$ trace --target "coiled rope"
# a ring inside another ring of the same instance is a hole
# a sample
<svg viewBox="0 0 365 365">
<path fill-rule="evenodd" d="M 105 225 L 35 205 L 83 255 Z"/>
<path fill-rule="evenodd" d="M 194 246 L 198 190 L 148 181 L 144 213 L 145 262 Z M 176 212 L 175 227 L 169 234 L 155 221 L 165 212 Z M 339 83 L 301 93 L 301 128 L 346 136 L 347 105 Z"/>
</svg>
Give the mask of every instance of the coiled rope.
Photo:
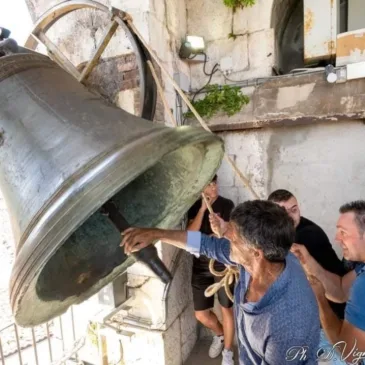
<svg viewBox="0 0 365 365">
<path fill-rule="evenodd" d="M 239 278 L 239 270 L 234 266 L 229 265 L 225 265 L 226 267 L 223 271 L 219 271 L 215 270 L 214 266 L 215 260 L 211 259 L 209 263 L 209 269 L 212 274 L 218 277 L 223 277 L 220 281 L 211 285 L 206 289 L 204 293 L 206 297 L 210 297 L 215 295 L 223 286 L 228 297 L 232 302 L 234 301 L 233 294 L 230 287 L 235 281 L 237 282 Z M 204 193 L 202 193 L 202 197 L 204 200 L 208 210 L 210 214 L 215 214 L 209 201 Z M 218 237 L 221 238 L 221 235 L 218 231 Z"/>
</svg>

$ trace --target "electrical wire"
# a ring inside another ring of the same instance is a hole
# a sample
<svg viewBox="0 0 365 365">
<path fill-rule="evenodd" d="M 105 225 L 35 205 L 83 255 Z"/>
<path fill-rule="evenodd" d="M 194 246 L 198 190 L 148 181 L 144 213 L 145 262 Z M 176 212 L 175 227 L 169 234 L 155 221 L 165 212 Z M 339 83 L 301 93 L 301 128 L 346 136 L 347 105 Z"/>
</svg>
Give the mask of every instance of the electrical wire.
<svg viewBox="0 0 365 365">
<path fill-rule="evenodd" d="M 209 77 L 209 78 L 206 84 L 195 92 L 192 97 L 191 102 L 194 103 L 196 96 L 200 93 L 206 89 L 206 88 L 211 82 L 213 76 L 216 72 L 220 71 L 219 68 L 219 63 L 216 63 L 209 74 L 206 70 L 207 58 L 207 54 L 204 52 L 199 53 L 204 55 L 204 60 L 203 71 L 205 75 Z M 182 121 L 182 125 L 185 125 L 186 117 L 184 117 Z"/>
<path fill-rule="evenodd" d="M 196 96 L 204 90 L 211 82 L 212 78 L 215 73 L 219 71 L 219 63 L 216 63 L 213 67 L 210 73 L 207 73 L 206 68 L 207 61 L 207 57 L 206 53 L 202 52 L 202 53 L 204 56 L 204 60 L 203 71 L 205 75 L 209 77 L 208 81 L 204 86 L 194 93 L 192 100 L 192 104 L 195 100 Z"/>
</svg>

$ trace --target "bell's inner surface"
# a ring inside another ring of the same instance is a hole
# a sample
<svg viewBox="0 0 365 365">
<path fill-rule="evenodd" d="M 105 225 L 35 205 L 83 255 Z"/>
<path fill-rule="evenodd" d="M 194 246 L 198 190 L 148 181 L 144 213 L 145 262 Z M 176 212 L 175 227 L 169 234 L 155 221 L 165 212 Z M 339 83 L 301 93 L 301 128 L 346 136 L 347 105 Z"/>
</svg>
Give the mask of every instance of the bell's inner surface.
<svg viewBox="0 0 365 365">
<path fill-rule="evenodd" d="M 121 235 L 109 219 L 100 211 L 96 211 L 76 230 L 49 260 L 38 277 L 36 284 L 36 293 L 40 300 L 46 302 L 59 301 L 63 302 L 73 297 L 78 296 L 91 288 L 99 281 L 106 277 L 119 267 L 119 271 L 126 269 L 122 264 L 126 262 L 127 257 L 119 246 L 121 239 Z M 156 226 L 165 227 L 177 224 L 183 213 L 194 201 L 196 197 L 191 200 L 191 193 L 197 182 L 197 168 L 201 167 L 206 154 L 206 146 L 201 143 L 194 146 L 188 145 L 168 154 L 157 163 L 117 193 L 112 198 L 127 221 L 133 226 L 148 227 Z M 188 196 L 191 201 L 185 201 Z"/>
</svg>

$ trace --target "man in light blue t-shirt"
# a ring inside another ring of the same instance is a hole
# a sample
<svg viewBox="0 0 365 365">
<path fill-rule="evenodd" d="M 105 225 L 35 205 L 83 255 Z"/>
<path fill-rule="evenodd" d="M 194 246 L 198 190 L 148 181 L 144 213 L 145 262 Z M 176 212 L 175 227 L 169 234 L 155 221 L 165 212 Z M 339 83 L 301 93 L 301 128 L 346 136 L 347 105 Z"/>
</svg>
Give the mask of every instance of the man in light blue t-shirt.
<svg viewBox="0 0 365 365">
<path fill-rule="evenodd" d="M 340 209 L 340 216 L 337 223 L 336 239 L 340 244 L 343 250 L 344 259 L 358 262 L 354 269 L 344 276 L 340 277 L 323 269 L 310 255 L 304 246 L 295 244 L 292 248 L 292 252 L 298 257 L 307 273 L 315 293 L 319 307 L 322 327 L 333 346 L 331 349 L 324 349 L 322 356 L 329 360 L 339 356 L 348 363 L 355 364 L 365 363 L 365 237 L 365 201 L 356 201 L 343 205 Z M 336 302 L 347 302 L 344 320 L 340 320 L 329 306 L 326 298 Z"/>
</svg>

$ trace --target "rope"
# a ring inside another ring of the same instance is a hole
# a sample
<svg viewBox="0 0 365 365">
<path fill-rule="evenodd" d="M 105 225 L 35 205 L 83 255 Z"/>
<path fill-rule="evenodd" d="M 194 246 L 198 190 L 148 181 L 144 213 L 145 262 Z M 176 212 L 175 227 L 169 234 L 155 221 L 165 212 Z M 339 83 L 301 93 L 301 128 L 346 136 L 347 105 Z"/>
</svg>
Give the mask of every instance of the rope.
<svg viewBox="0 0 365 365">
<path fill-rule="evenodd" d="M 223 286 L 228 297 L 232 302 L 234 301 L 233 294 L 231 291 L 230 287 L 234 281 L 234 280 L 238 281 L 239 277 L 239 272 L 237 268 L 229 265 L 224 265 L 227 267 L 222 271 L 216 271 L 214 267 L 215 259 L 210 259 L 209 265 L 209 269 L 212 274 L 218 277 L 223 277 L 220 281 L 211 285 L 205 290 L 204 294 L 207 298 L 215 295 Z M 202 193 L 202 197 L 204 200 L 208 210 L 211 214 L 215 214 L 209 201 L 204 193 Z M 220 232 L 216 235 L 220 238 L 222 237 Z"/>
<path fill-rule="evenodd" d="M 226 265 L 225 264 L 226 268 L 222 271 L 216 271 L 214 268 L 215 259 L 211 259 L 209 263 L 209 268 L 210 272 L 214 275 L 222 278 L 220 281 L 211 285 L 206 289 L 204 293 L 206 297 L 210 297 L 214 295 L 223 287 L 224 287 L 226 293 L 229 299 L 233 302 L 234 300 L 233 294 L 231 291 L 230 287 L 235 280 L 238 281 L 239 279 L 239 271 L 237 267 Z"/>
<path fill-rule="evenodd" d="M 213 133 L 207 124 L 199 114 L 179 86 L 164 67 L 154 52 L 142 36 L 133 23 L 133 19 L 130 14 L 124 13 L 122 18 L 134 32 L 141 42 L 151 55 L 163 73 L 171 82 L 177 92 L 181 97 L 204 129 L 211 133 Z M 214 295 L 220 288 L 224 287 L 227 295 L 232 302 L 234 300 L 229 286 L 233 283 L 234 279 L 238 280 L 239 276 L 239 272 L 237 268 L 232 266 L 226 265 L 226 269 L 221 272 L 216 271 L 214 268 L 214 264 L 215 260 L 210 260 L 209 267 L 211 273 L 216 276 L 223 277 L 221 281 L 210 286 L 206 289 L 205 294 L 208 297 Z M 251 193 L 256 199 L 260 199 L 259 195 L 253 188 L 249 180 L 240 170 L 227 153 L 225 153 L 224 157 L 231 167 L 234 172 L 239 178 L 243 184 Z M 204 199 L 210 213 L 214 214 L 210 204 L 204 194 L 202 194 L 203 199 Z M 148 64 L 152 72 L 153 67 L 152 63 Z M 168 107 L 164 104 L 166 109 Z M 176 120 L 175 122 L 177 126 Z"/>
</svg>

